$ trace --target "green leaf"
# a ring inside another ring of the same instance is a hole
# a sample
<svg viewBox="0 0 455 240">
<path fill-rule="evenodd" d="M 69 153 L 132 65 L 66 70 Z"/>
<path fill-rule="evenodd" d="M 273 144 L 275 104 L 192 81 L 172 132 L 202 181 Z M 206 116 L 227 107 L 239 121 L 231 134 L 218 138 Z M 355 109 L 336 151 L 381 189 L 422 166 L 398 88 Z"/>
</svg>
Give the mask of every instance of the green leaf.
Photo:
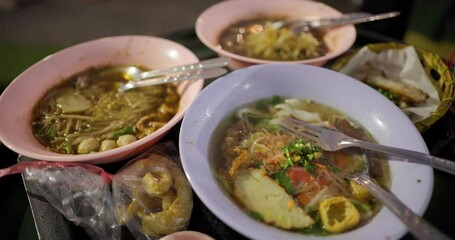
<svg viewBox="0 0 455 240">
<path fill-rule="evenodd" d="M 361 209 L 366 212 L 371 211 L 372 209 L 371 205 L 357 201 L 351 201 L 355 206 L 356 207 L 359 209 Z"/>
<path fill-rule="evenodd" d="M 47 136 L 50 138 L 54 138 L 57 137 L 58 132 L 56 127 L 54 126 L 53 126 L 49 128 L 47 132 Z"/>
<path fill-rule="evenodd" d="M 127 134 L 135 134 L 136 132 L 134 128 L 135 127 L 130 126 L 126 126 L 122 128 L 116 131 L 115 131 L 113 135 L 114 139 L 118 139 L 121 136 Z"/>
<path fill-rule="evenodd" d="M 379 92 L 390 100 L 392 101 L 396 100 L 396 96 L 395 93 L 392 92 L 387 90 L 382 89 L 378 89 L 378 93 Z"/>
<path fill-rule="evenodd" d="M 263 221 L 264 218 L 262 214 L 258 212 L 251 211 L 250 213 L 251 217 L 252 217 L 257 220 L 262 221 Z"/>
<path fill-rule="evenodd" d="M 316 169 L 316 166 L 308 161 L 305 161 L 304 164 L 304 166 L 303 166 L 305 170 L 306 171 L 312 173 L 314 173 Z"/>
<path fill-rule="evenodd" d="M 276 173 L 272 176 L 289 194 L 293 194 L 294 190 L 292 186 L 292 182 L 290 178 L 282 171 Z"/>
<path fill-rule="evenodd" d="M 330 235 L 330 233 L 324 229 L 320 215 L 316 210 L 315 212 L 311 212 L 310 215 L 314 220 L 315 222 L 316 223 L 299 231 L 299 232 L 304 234 L 311 235 L 322 236 L 326 236 Z"/>
<path fill-rule="evenodd" d="M 270 119 L 261 119 L 255 127 L 255 128 L 260 129 L 264 129 L 271 132 L 276 132 L 280 129 L 277 124 L 272 124 L 270 123 Z"/>
<path fill-rule="evenodd" d="M 272 105 L 276 105 L 284 102 L 283 98 L 280 96 L 273 96 L 271 102 L 272 100 Z"/>
<path fill-rule="evenodd" d="M 269 106 L 273 106 L 278 104 L 284 102 L 283 98 L 279 96 L 272 96 L 274 97 L 264 99 L 257 102 L 256 107 L 256 109 L 263 111 L 267 111 L 269 110 Z"/>
<path fill-rule="evenodd" d="M 301 233 L 309 235 L 322 236 L 327 236 L 331 234 L 325 230 L 321 225 L 317 224 L 314 224 L 310 226 L 299 231 Z"/>
</svg>

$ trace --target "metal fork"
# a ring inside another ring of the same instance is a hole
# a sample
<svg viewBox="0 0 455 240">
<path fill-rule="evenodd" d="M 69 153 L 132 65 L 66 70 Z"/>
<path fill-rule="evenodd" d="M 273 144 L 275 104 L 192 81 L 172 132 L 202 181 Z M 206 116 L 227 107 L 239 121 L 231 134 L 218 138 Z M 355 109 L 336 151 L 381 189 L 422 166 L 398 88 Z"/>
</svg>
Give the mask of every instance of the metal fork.
<svg viewBox="0 0 455 240">
<path fill-rule="evenodd" d="M 359 150 L 362 154 L 364 163 L 367 167 L 363 170 L 359 172 L 357 171 L 346 175 L 345 178 L 352 180 L 365 187 L 381 202 L 406 225 L 410 232 L 418 239 L 436 239 L 447 240 L 452 239 L 415 213 L 402 202 L 392 193 L 384 189 L 371 179 L 369 173 L 369 161 L 367 156 L 358 148 L 353 148 L 352 151 Z M 338 144 L 340 141 L 344 141 L 351 138 L 341 133 L 328 129 L 322 128 L 291 118 L 285 118 L 278 123 L 282 128 L 304 138 L 321 146 L 324 150 L 331 151 L 339 150 L 346 147 Z M 354 147 L 360 147 L 356 145 L 351 145 Z"/>
<path fill-rule="evenodd" d="M 451 174 L 455 175 L 455 162 L 447 159 L 437 157 L 420 152 L 393 147 L 364 141 L 350 137 L 340 132 L 333 130 L 312 125 L 303 121 L 288 117 L 289 118 L 282 118 L 279 124 L 282 128 L 299 135 L 306 139 L 315 143 L 320 146 L 323 150 L 330 151 L 334 151 L 349 147 L 358 147 L 384 153 L 394 155 L 400 157 L 391 159 L 391 160 L 395 160 L 420 164 L 428 165 Z"/>
<path fill-rule="evenodd" d="M 392 193 L 383 188 L 372 179 L 369 173 L 370 161 L 362 148 L 351 148 L 355 153 L 356 149 L 362 156 L 363 163 L 366 167 L 362 170 L 356 170 L 344 176 L 344 177 L 353 181 L 367 188 L 372 195 L 382 203 L 405 224 L 410 232 L 418 239 L 437 239 L 441 240 L 446 239 L 446 240 L 450 239 L 447 235 L 435 227 L 415 213 L 409 208 L 398 198 Z"/>
</svg>

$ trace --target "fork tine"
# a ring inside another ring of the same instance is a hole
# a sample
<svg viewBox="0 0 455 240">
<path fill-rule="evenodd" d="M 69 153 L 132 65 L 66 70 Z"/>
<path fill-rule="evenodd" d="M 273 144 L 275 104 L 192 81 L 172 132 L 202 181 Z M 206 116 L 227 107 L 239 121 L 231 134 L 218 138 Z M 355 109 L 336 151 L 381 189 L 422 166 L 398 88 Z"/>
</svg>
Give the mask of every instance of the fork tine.
<svg viewBox="0 0 455 240">
<path fill-rule="evenodd" d="M 319 144 L 319 132 L 314 130 L 313 128 L 301 127 L 303 126 L 296 123 L 294 123 L 287 118 L 283 118 L 279 123 L 279 126 L 285 130 L 305 139 L 313 143 L 318 144 Z"/>
<path fill-rule="evenodd" d="M 302 125 L 305 127 L 305 130 L 309 130 L 313 132 L 314 135 L 318 135 L 322 132 L 321 131 L 319 128 L 312 125 L 308 123 L 294 118 L 288 117 L 284 118 L 286 122 L 287 122 L 292 125 L 298 128 L 299 126 L 301 129 Z"/>
</svg>

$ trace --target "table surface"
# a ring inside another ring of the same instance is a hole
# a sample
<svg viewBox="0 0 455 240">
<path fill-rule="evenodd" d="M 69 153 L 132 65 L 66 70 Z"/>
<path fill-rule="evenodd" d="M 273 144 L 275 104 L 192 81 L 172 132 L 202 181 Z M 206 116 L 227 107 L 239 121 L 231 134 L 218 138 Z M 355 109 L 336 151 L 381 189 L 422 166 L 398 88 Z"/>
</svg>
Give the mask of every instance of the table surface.
<svg viewBox="0 0 455 240">
<path fill-rule="evenodd" d="M 82 228 L 70 222 L 47 202 L 44 198 L 38 195 L 34 184 L 24 181 L 31 210 L 36 228 L 37 238 L 45 240 L 84 239 L 89 239 L 89 237 Z M 450 223 L 451 216 L 455 216 L 455 208 L 452 204 L 455 200 L 455 191 L 450 191 L 455 188 L 455 176 L 436 170 L 435 169 L 434 190 L 430 204 L 423 217 L 428 221 L 450 236 L 455 238 L 455 229 Z M 450 109 L 435 125 L 425 132 L 422 135 L 432 155 L 455 160 L 455 109 Z M 217 239 L 243 239 L 244 237 L 237 233 L 211 213 L 198 198 L 197 195 L 194 195 L 194 206 L 191 220 L 188 229 L 205 233 Z M 213 58 L 215 54 L 203 46 L 192 30 L 189 30 L 168 36 L 166 38 L 176 41 L 186 46 L 195 52 L 200 59 Z M 359 47 L 368 43 L 381 42 L 389 42 L 394 40 L 381 35 L 366 31 L 358 31 L 359 36 L 355 46 Z M 180 123 L 161 141 L 173 141 L 176 145 Z M 101 166 L 112 172 L 122 166 L 123 162 L 104 165 Z M 122 231 L 122 239 L 133 239 L 127 230 Z M 14 153 L 10 151 L 1 145 L 2 151 L 7 151 L 9 155 L 14 156 Z M 402 238 L 405 239 L 415 239 L 409 233 Z M 19 157 L 17 161 L 29 161 L 27 158 Z"/>
</svg>

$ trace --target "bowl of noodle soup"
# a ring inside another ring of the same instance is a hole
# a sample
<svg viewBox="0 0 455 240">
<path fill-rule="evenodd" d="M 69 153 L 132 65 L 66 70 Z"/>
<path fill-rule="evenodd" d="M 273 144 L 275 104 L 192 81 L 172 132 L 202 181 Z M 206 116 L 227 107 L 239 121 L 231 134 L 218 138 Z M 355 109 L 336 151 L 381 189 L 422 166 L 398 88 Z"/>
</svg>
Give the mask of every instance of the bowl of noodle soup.
<svg viewBox="0 0 455 240">
<path fill-rule="evenodd" d="M 47 57 L 33 65 L 18 76 L 5 90 L 0 98 L 1 122 L 0 139 L 7 147 L 19 154 L 38 160 L 72 162 L 105 163 L 123 160 L 136 155 L 150 147 L 166 135 L 171 128 L 181 120 L 185 111 L 203 87 L 203 80 L 187 81 L 176 84 L 167 84 L 135 89 L 121 93 L 117 91 L 118 86 L 128 80 L 122 73 L 111 70 L 119 66 L 137 66 L 146 70 L 166 68 L 198 62 L 197 56 L 184 46 L 166 39 L 148 36 L 118 36 L 98 39 L 71 46 Z"/>
<path fill-rule="evenodd" d="M 182 123 L 179 141 L 180 155 L 185 172 L 195 192 L 207 208 L 218 218 L 237 232 L 250 239 L 325 239 L 329 240 L 354 239 L 399 239 L 406 234 L 407 228 L 390 210 L 376 202 L 368 207 L 353 211 L 333 210 L 333 216 L 352 216 L 357 211 L 360 216 L 355 226 L 348 226 L 338 229 L 328 227 L 324 219 L 327 201 L 351 202 L 357 209 L 366 199 L 360 200 L 348 183 L 337 180 L 335 167 L 341 170 L 352 165 L 353 161 L 337 164 L 336 157 L 332 167 L 323 162 L 331 157 L 324 151 L 321 156 L 316 148 L 304 152 L 309 159 L 315 159 L 315 162 L 301 161 L 305 155 L 297 155 L 299 147 L 308 143 L 296 144 L 288 139 L 289 135 L 274 126 L 274 116 L 290 116 L 328 127 L 335 127 L 341 131 L 346 128 L 337 125 L 336 119 L 348 119 L 356 129 L 363 129 L 373 142 L 428 153 L 424 140 L 417 129 L 400 109 L 372 89 L 345 75 L 323 68 L 301 64 L 284 63 L 255 65 L 234 71 L 218 79 L 203 89 L 186 113 Z M 381 169 L 388 174 L 388 182 L 384 186 L 418 215 L 423 215 L 431 198 L 433 187 L 433 170 L 429 166 L 397 161 L 388 161 L 388 156 L 383 156 L 380 161 L 389 167 Z M 381 186 L 381 176 L 375 174 L 372 166 L 371 174 Z M 293 151 L 293 158 L 285 157 Z M 341 218 L 334 223 L 344 223 Z M 320 220 L 316 215 L 319 207 Z M 301 194 L 310 199 L 300 198 Z"/>
<path fill-rule="evenodd" d="M 202 43 L 219 55 L 231 58 L 230 68 L 236 69 L 255 64 L 277 62 L 291 62 L 315 65 L 321 65 L 347 51 L 353 44 L 356 38 L 356 31 L 353 25 L 347 25 L 335 28 L 305 33 L 295 37 L 289 29 L 283 28 L 277 29 L 266 26 L 276 20 L 291 19 L 316 19 L 340 16 L 341 12 L 327 5 L 314 1 L 288 0 L 268 0 L 264 1 L 258 0 L 231 0 L 218 3 L 210 7 L 200 14 L 195 25 L 196 34 Z"/>
</svg>

